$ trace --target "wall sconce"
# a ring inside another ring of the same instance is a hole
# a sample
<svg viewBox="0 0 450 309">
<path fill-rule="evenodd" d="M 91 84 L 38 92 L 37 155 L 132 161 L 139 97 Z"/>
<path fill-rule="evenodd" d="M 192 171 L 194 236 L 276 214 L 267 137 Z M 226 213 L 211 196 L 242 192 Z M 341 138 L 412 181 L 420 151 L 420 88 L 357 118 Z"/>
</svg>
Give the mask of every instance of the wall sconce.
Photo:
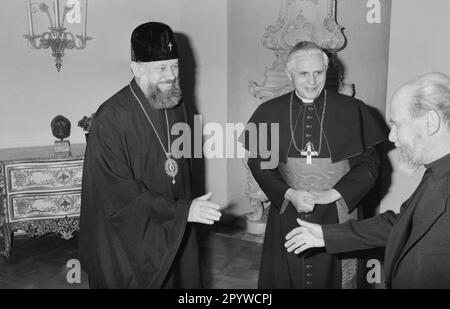
<svg viewBox="0 0 450 309">
<path fill-rule="evenodd" d="M 31 2 L 31 0 L 26 0 L 28 25 L 29 29 L 29 34 L 24 36 L 27 40 L 27 45 L 33 49 L 47 49 L 51 47 L 52 55 L 55 59 L 56 66 L 58 73 L 62 65 L 62 58 L 66 49 L 73 49 L 80 50 L 85 48 L 88 41 L 94 38 L 87 36 L 87 0 L 83 0 L 83 4 L 78 0 L 67 0 L 63 7 L 61 16 L 60 4 L 60 0 L 53 0 L 53 10 L 44 1 L 40 2 Z M 48 31 L 37 34 L 34 33 L 33 15 L 37 14 L 39 11 L 47 16 L 50 26 Z M 67 31 L 66 23 L 72 24 L 77 23 L 81 24 L 81 31 L 79 36 Z M 51 15 L 50 9 L 53 11 Z M 78 43 L 76 39 L 78 37 Z"/>
</svg>

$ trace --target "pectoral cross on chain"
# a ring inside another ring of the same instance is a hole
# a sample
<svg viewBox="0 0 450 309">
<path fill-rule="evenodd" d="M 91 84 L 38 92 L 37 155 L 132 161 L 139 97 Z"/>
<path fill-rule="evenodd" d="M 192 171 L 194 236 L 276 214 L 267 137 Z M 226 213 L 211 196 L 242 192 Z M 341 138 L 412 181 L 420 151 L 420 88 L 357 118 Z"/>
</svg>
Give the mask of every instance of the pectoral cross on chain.
<svg viewBox="0 0 450 309">
<path fill-rule="evenodd" d="M 317 151 L 313 151 L 313 147 L 311 142 L 308 142 L 306 146 L 306 151 L 302 151 L 301 154 L 302 156 L 306 156 L 306 163 L 308 164 L 312 164 L 312 156 L 317 156 L 319 155 Z"/>
<path fill-rule="evenodd" d="M 173 46 L 171 42 L 168 44 L 168 46 L 170 51 L 172 51 L 172 46 Z"/>
</svg>

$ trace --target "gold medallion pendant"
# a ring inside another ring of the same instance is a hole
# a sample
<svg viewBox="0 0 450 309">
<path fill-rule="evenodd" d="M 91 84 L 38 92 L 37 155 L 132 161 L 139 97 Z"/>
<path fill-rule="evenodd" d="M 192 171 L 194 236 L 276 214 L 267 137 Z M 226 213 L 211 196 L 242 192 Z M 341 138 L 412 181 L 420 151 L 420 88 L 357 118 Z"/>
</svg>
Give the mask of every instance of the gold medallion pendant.
<svg viewBox="0 0 450 309">
<path fill-rule="evenodd" d="M 165 162 L 165 171 L 168 176 L 173 178 L 172 183 L 173 184 L 175 184 L 175 176 L 177 175 L 178 171 L 178 165 L 176 161 L 169 156 Z"/>
</svg>

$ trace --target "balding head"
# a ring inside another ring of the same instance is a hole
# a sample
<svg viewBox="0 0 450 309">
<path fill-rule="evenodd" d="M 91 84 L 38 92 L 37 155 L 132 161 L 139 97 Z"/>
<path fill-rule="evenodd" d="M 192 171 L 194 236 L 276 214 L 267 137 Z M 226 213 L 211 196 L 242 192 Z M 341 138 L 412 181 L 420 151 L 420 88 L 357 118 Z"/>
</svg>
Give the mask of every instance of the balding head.
<svg viewBox="0 0 450 309">
<path fill-rule="evenodd" d="M 419 76 L 406 82 L 399 90 L 403 92 L 408 91 L 410 92 L 410 101 L 408 107 L 412 118 L 417 118 L 422 116 L 430 110 L 434 110 L 439 113 L 444 123 L 450 128 L 450 77 L 442 73 L 436 72 L 426 73 Z"/>
<path fill-rule="evenodd" d="M 450 78 L 444 74 L 440 73 L 426 73 L 408 81 L 401 86 L 395 93 L 392 99 L 390 111 L 390 121 L 392 126 L 389 138 L 401 151 L 401 160 L 411 167 L 413 167 L 432 162 L 437 159 L 450 152 Z"/>
</svg>

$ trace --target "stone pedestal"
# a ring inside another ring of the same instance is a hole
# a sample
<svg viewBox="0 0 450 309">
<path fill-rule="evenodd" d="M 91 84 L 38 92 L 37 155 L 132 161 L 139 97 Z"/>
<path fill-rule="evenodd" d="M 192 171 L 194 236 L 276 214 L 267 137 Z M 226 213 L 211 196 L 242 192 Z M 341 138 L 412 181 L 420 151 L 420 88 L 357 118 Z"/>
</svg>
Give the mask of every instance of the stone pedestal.
<svg viewBox="0 0 450 309">
<path fill-rule="evenodd" d="M 252 221 L 248 219 L 246 221 L 246 230 L 249 234 L 258 235 L 264 235 L 266 227 L 267 222 L 267 218 L 268 217 L 264 216 L 259 220 L 255 221 Z"/>
<path fill-rule="evenodd" d="M 270 204 L 266 199 L 267 198 L 261 199 L 254 199 L 250 198 L 251 203 L 253 208 L 253 212 L 249 213 L 246 220 L 246 229 L 247 233 L 255 235 L 264 235 L 267 222 L 268 214 L 268 208 Z"/>
<path fill-rule="evenodd" d="M 54 149 L 55 157 L 56 158 L 64 158 L 69 157 L 71 156 L 70 145 L 70 141 L 66 140 L 61 140 L 59 141 L 55 141 Z"/>
</svg>

